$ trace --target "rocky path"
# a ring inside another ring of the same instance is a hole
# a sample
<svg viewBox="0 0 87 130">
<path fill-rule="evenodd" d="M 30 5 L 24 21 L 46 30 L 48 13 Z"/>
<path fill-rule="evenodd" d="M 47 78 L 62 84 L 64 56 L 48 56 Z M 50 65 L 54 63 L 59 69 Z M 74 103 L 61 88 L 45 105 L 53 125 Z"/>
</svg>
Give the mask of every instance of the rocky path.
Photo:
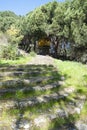
<svg viewBox="0 0 87 130">
<path fill-rule="evenodd" d="M 36 55 L 37 56 L 33 59 L 32 60 L 32 61 L 27 64 L 41 65 L 53 65 L 54 63 L 54 61 L 52 57 L 48 56 Z"/>
<path fill-rule="evenodd" d="M 27 64 L 16 66 L 11 66 L 7 67 L 5 66 L 0 68 L 0 130 L 77 130 L 76 126 L 77 128 L 78 126 L 78 130 L 82 130 L 80 128 L 84 126 L 84 129 L 85 130 L 86 130 L 87 127 L 80 123 L 81 125 L 75 124 L 74 123 L 69 121 L 69 116 L 73 117 L 74 113 L 79 115 L 83 107 L 86 97 L 84 96 L 76 97 L 76 99 L 70 98 L 71 95 L 75 94 L 75 88 L 72 86 L 67 88 L 67 86 L 64 86 L 65 82 L 65 77 L 59 74 L 59 73 L 54 64 L 53 58 L 46 56 L 37 55 L 37 56 L 32 59 L 32 61 Z M 61 123 L 62 123 L 65 118 L 68 122 L 64 124 L 61 127 Z M 49 125 L 53 124 L 52 127 L 49 127 Z M 57 125 L 54 123 L 57 122 Z"/>
</svg>

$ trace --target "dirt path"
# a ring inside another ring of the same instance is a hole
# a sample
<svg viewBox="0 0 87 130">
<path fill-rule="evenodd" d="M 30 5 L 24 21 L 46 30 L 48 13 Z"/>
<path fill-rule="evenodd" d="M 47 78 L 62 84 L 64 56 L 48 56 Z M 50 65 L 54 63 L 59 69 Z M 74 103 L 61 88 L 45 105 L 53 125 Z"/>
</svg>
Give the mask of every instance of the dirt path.
<svg viewBox="0 0 87 130">
<path fill-rule="evenodd" d="M 28 64 L 41 65 L 53 65 L 54 63 L 54 61 L 52 57 L 48 56 L 36 55 Z"/>
</svg>

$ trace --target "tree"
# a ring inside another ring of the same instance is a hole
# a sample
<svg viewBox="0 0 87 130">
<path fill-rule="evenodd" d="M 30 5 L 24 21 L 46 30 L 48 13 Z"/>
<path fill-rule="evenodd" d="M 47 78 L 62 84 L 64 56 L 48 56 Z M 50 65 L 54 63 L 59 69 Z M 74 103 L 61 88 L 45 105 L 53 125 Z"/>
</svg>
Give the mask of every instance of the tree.
<svg viewBox="0 0 87 130">
<path fill-rule="evenodd" d="M 4 32 L 8 30 L 6 29 L 9 29 L 12 24 L 15 24 L 18 18 L 18 16 L 14 13 L 10 11 L 3 11 L 5 12 L 0 12 L 0 31 Z"/>
</svg>

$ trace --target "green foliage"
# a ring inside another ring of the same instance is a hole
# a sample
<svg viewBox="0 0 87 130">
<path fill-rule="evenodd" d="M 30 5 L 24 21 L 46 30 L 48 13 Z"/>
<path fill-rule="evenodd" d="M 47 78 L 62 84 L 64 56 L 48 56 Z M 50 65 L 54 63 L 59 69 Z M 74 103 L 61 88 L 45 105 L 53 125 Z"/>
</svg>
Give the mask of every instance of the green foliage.
<svg viewBox="0 0 87 130">
<path fill-rule="evenodd" d="M 13 24 L 15 24 L 18 19 L 18 16 L 14 13 L 10 11 L 3 11 L 5 12 L 0 12 L 0 31 L 5 32 L 8 28 L 9 30 L 9 27 Z"/>
<path fill-rule="evenodd" d="M 20 35 L 20 30 L 15 27 L 15 25 L 11 25 L 11 26 L 7 31 L 8 39 L 10 43 L 14 45 L 14 44 L 18 45 L 23 37 L 24 36 Z"/>
<path fill-rule="evenodd" d="M 31 51 L 30 54 L 30 56 L 35 57 L 36 55 L 37 54 L 33 51 Z"/>
<path fill-rule="evenodd" d="M 50 42 L 55 36 L 54 43 L 57 43 L 57 46 L 55 46 L 55 52 L 59 51 L 58 45 L 63 43 L 66 44 L 69 42 L 71 47 L 73 52 L 74 49 L 73 48 L 85 47 L 86 49 L 87 45 L 87 1 L 85 0 L 84 1 L 78 0 L 69 0 L 71 1 L 59 2 L 56 1 L 50 2 L 42 6 L 37 8 L 34 10 L 30 12 L 25 16 L 17 16 L 12 12 L 8 11 L 2 12 L 0 12 L 0 31 L 4 32 L 8 32 L 12 30 L 12 28 L 14 33 L 16 29 L 17 35 L 9 35 L 9 32 L 8 34 L 8 38 L 9 42 L 14 44 L 15 43 L 20 44 L 21 42 L 21 48 L 22 48 L 27 51 L 30 52 L 30 44 L 34 44 L 34 51 L 36 47 L 36 42 L 43 38 L 44 37 L 49 38 Z M 65 48 L 60 48 L 64 51 L 65 51 Z"/>
<path fill-rule="evenodd" d="M 11 25 L 11 26 L 6 32 L 6 34 L 1 33 L 0 38 L 0 43 L 1 41 L 0 45 L 1 49 L 0 48 L 1 52 L 0 50 L 0 56 L 1 58 L 10 59 L 16 59 L 18 55 L 18 45 L 23 37 L 24 36 L 20 35 L 20 30 L 16 29 L 17 28 L 13 25 Z"/>
<path fill-rule="evenodd" d="M 0 58 L 11 59 L 15 59 L 17 54 L 17 45 L 15 44 L 12 45 L 12 44 L 8 42 L 8 38 L 6 34 L 0 33 Z"/>
<path fill-rule="evenodd" d="M 3 46 L 1 47 L 0 58 L 9 59 L 15 59 L 17 55 L 17 49 L 16 45 L 7 44 L 9 45 L 7 46 Z"/>
</svg>

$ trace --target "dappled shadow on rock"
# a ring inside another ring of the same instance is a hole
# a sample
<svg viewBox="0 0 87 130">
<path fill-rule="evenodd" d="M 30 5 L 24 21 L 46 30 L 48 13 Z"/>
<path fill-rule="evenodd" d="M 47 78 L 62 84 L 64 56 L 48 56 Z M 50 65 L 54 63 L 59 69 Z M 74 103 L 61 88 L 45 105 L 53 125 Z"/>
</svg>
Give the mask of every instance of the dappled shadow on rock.
<svg viewBox="0 0 87 130">
<path fill-rule="evenodd" d="M 58 100 L 62 99 L 67 96 L 68 96 L 67 92 L 65 92 L 65 95 L 60 92 L 64 84 L 65 79 L 66 81 L 67 76 L 63 77 L 57 70 L 54 66 L 50 65 L 35 65 L 31 64 L 33 65 L 26 65 L 10 66 L 6 66 L 0 67 L 0 110 L 2 110 L 2 118 L 4 110 L 6 112 L 13 118 L 12 114 L 13 115 L 16 115 L 15 120 L 12 125 L 13 129 L 24 129 L 32 127 L 32 124 L 35 122 L 31 120 L 33 120 L 34 116 L 44 114 L 48 119 L 49 120 L 52 114 L 51 111 L 54 107 L 57 104 Z M 25 119 L 25 116 L 27 111 L 29 111 L 29 113 Z M 53 117 L 51 118 L 55 117 L 57 118 L 54 113 Z"/>
<path fill-rule="evenodd" d="M 1 67 L 0 70 L 0 89 L 7 88 L 20 88 L 27 87 L 31 85 L 32 88 L 32 85 L 35 86 L 39 84 L 40 85 L 44 85 L 49 83 L 53 83 L 56 80 L 57 81 L 61 79 L 61 76 L 56 69 L 57 68 L 52 67 L 54 66 L 38 65 L 20 65 L 22 66 L 17 66 Z M 36 85 L 33 85 L 34 84 Z"/>
<path fill-rule="evenodd" d="M 61 125 L 61 122 L 59 127 L 57 122 L 56 122 L 53 127 L 54 128 L 48 130 L 52 130 L 77 130 L 77 129 L 74 123 L 70 123 Z"/>
</svg>

